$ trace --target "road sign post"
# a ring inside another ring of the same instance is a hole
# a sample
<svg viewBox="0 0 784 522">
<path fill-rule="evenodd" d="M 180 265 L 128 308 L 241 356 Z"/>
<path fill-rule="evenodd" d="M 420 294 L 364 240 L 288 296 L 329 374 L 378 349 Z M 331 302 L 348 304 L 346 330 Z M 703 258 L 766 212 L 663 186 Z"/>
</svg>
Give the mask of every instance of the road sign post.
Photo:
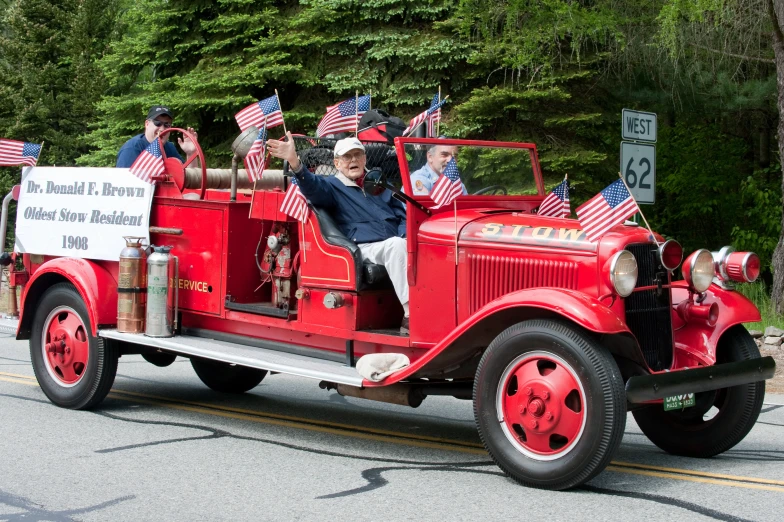
<svg viewBox="0 0 784 522">
<path fill-rule="evenodd" d="M 655 204 L 655 145 L 623 141 L 621 145 L 621 173 L 628 187 L 638 204 Z"/>
<path fill-rule="evenodd" d="M 656 163 L 655 158 L 655 144 L 657 140 L 657 115 L 653 113 L 623 109 L 622 114 L 622 139 L 634 141 L 622 141 L 620 153 L 620 171 L 625 182 L 638 204 L 655 204 Z"/>
</svg>

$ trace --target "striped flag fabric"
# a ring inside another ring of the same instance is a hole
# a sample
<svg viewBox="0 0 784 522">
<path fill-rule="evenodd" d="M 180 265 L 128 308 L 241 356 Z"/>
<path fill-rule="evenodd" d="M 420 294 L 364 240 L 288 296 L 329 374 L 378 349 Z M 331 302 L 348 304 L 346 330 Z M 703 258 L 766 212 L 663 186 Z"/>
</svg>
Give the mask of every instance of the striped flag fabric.
<svg viewBox="0 0 784 522">
<path fill-rule="evenodd" d="M 421 113 L 411 120 L 402 135 L 406 136 L 422 124 L 426 119 L 428 122 L 428 132 L 430 129 L 430 119 L 434 116 L 437 111 L 438 115 L 438 119 L 440 120 L 440 109 L 446 101 L 446 98 L 439 101 L 439 96 L 437 93 L 432 99 L 430 107 L 425 111 Z M 427 134 L 432 137 L 432 133 Z"/>
<path fill-rule="evenodd" d="M 247 175 L 252 184 L 257 180 L 261 179 L 265 164 L 266 154 L 266 143 L 268 136 L 266 127 L 263 127 L 256 138 L 244 160 Z"/>
<path fill-rule="evenodd" d="M 158 176 L 164 172 L 164 164 L 162 154 L 163 146 L 159 137 L 153 141 L 144 149 L 130 167 L 130 172 L 141 180 L 151 183 L 153 176 Z"/>
<path fill-rule="evenodd" d="M 0 166 L 15 166 L 20 165 L 35 166 L 41 151 L 41 145 L 14 140 L 4 139 L 0 139 Z"/>
<path fill-rule="evenodd" d="M 579 221 L 589 241 L 594 241 L 598 239 L 611 228 L 619 224 L 632 215 L 639 211 L 639 207 L 621 179 L 618 179 L 576 210 Z"/>
<path fill-rule="evenodd" d="M 427 137 L 437 137 L 438 133 L 437 123 L 441 121 L 441 109 L 440 107 L 427 117 Z"/>
<path fill-rule="evenodd" d="M 550 217 L 567 217 L 570 213 L 569 187 L 568 182 L 565 178 L 562 183 L 553 188 L 552 190 L 544 200 L 539 207 L 538 215 Z"/>
<path fill-rule="evenodd" d="M 325 135 L 334 134 L 341 132 L 351 132 L 355 131 L 359 120 L 370 108 L 371 98 L 370 94 L 357 97 L 353 97 L 335 105 L 328 107 L 325 115 L 322 119 L 317 128 L 317 137 L 324 137 Z"/>
<path fill-rule="evenodd" d="M 458 196 L 463 193 L 463 187 L 456 161 L 453 156 L 446 165 L 443 173 L 433 187 L 430 193 L 430 197 L 436 204 L 430 209 L 437 209 L 449 204 Z"/>
<path fill-rule="evenodd" d="M 266 127 L 269 129 L 282 124 L 284 120 L 277 94 L 254 103 L 245 108 L 236 114 L 235 118 L 242 132 L 251 126 L 262 127 L 266 119 Z"/>
<path fill-rule="evenodd" d="M 281 206 L 280 211 L 304 223 L 308 220 L 309 209 L 307 200 L 301 191 L 296 178 L 292 177 L 290 180 L 290 184 L 286 192 Z"/>
</svg>

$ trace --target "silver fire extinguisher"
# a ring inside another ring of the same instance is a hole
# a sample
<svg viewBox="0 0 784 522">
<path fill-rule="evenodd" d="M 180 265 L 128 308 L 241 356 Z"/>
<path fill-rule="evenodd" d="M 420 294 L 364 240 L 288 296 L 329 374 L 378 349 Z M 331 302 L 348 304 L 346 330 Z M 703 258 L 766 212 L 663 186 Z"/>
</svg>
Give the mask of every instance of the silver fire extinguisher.
<svg viewBox="0 0 784 522">
<path fill-rule="evenodd" d="M 147 302 L 145 335 L 152 337 L 172 337 L 176 329 L 176 323 L 178 311 L 178 258 L 170 254 L 171 247 L 165 246 L 152 246 L 154 251 L 147 259 L 148 274 L 147 279 Z"/>
</svg>

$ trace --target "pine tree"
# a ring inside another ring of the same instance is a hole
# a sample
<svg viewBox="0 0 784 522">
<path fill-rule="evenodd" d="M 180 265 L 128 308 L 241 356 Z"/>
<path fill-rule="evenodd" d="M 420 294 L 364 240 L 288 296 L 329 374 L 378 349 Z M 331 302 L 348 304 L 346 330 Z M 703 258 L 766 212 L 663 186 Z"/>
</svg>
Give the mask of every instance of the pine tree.
<svg viewBox="0 0 784 522">
<path fill-rule="evenodd" d="M 373 107 L 382 105 L 405 116 L 419 112 L 439 86 L 459 88 L 458 64 L 464 63 L 468 51 L 449 31 L 440 29 L 438 24 L 449 16 L 450 0 L 307 0 L 282 2 L 237 0 L 206 2 L 175 0 L 139 0 L 122 15 L 123 37 L 113 44 L 111 53 L 100 63 L 109 82 L 109 91 L 100 104 L 103 115 L 100 126 L 89 137 L 99 149 L 79 160 L 86 165 L 112 165 L 118 147 L 132 134 L 140 131 L 146 108 L 154 103 L 167 103 L 175 109 L 178 126 L 194 126 L 211 165 L 227 164 L 230 158 L 229 145 L 238 131 L 233 115 L 255 100 L 271 95 L 278 89 L 287 124 L 292 131 L 313 132 L 326 106 L 354 95 L 356 90 L 373 93 Z"/>
</svg>

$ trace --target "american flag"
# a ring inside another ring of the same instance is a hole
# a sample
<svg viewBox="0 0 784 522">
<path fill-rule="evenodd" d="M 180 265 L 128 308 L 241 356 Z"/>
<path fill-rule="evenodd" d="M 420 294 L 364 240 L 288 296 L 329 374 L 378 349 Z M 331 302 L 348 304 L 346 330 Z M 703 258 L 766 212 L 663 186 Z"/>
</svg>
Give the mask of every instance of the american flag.
<svg viewBox="0 0 784 522">
<path fill-rule="evenodd" d="M 162 155 L 163 146 L 159 137 L 153 141 L 144 149 L 130 167 L 130 172 L 142 180 L 150 183 L 152 177 L 162 174 L 165 170 Z"/>
<path fill-rule="evenodd" d="M 41 150 L 41 145 L 24 142 L 20 141 L 4 139 L 0 139 L 0 166 L 11 166 L 22 165 L 35 166 Z"/>
<path fill-rule="evenodd" d="M 595 241 L 611 228 L 622 222 L 630 216 L 639 211 L 638 206 L 621 179 L 618 179 L 576 210 L 579 221 L 589 241 Z"/>
<path fill-rule="evenodd" d="M 437 209 L 449 204 L 458 196 L 463 193 L 463 187 L 456 161 L 453 157 L 445 166 L 443 174 L 434 185 L 430 194 L 431 199 L 437 204 L 430 209 Z"/>
<path fill-rule="evenodd" d="M 427 134 L 428 137 L 437 137 L 437 124 L 441 118 L 441 109 L 440 107 L 428 116 L 427 121 L 427 127 L 428 125 Z M 434 95 L 434 101 L 437 99 L 438 95 Z"/>
<path fill-rule="evenodd" d="M 283 123 L 283 115 L 279 103 L 277 94 L 250 105 L 236 114 L 235 118 L 241 130 L 244 131 L 251 126 L 255 126 L 259 127 L 263 125 L 266 118 L 266 125 L 268 129 L 279 125 Z"/>
<path fill-rule="evenodd" d="M 304 223 L 307 222 L 309 211 L 307 200 L 300 189 L 296 178 L 292 177 L 281 206 L 280 211 Z"/>
<path fill-rule="evenodd" d="M 338 104 L 328 107 L 325 115 L 319 124 L 317 130 L 317 136 L 322 137 L 329 134 L 333 134 L 341 132 L 352 132 L 356 129 L 358 121 L 370 108 L 371 99 L 371 95 L 364 95 L 357 98 L 350 98 Z"/>
<path fill-rule="evenodd" d="M 266 156 L 266 150 L 267 130 L 264 126 L 260 131 L 250 150 L 244 160 L 248 177 L 251 183 L 262 178 Z"/>
<path fill-rule="evenodd" d="M 430 116 L 435 117 L 434 113 L 438 112 L 438 118 L 440 121 L 440 107 L 446 102 L 446 98 L 440 101 L 438 100 L 439 96 L 437 93 L 433 98 L 430 107 L 425 111 L 421 113 L 411 120 L 409 124 L 403 132 L 403 136 L 406 136 L 420 125 L 427 119 L 428 121 L 428 130 L 430 126 Z"/>
<path fill-rule="evenodd" d="M 538 215 L 552 217 L 567 217 L 570 213 L 569 187 L 568 182 L 565 178 L 564 181 L 555 187 L 542 202 L 539 208 Z"/>
</svg>

